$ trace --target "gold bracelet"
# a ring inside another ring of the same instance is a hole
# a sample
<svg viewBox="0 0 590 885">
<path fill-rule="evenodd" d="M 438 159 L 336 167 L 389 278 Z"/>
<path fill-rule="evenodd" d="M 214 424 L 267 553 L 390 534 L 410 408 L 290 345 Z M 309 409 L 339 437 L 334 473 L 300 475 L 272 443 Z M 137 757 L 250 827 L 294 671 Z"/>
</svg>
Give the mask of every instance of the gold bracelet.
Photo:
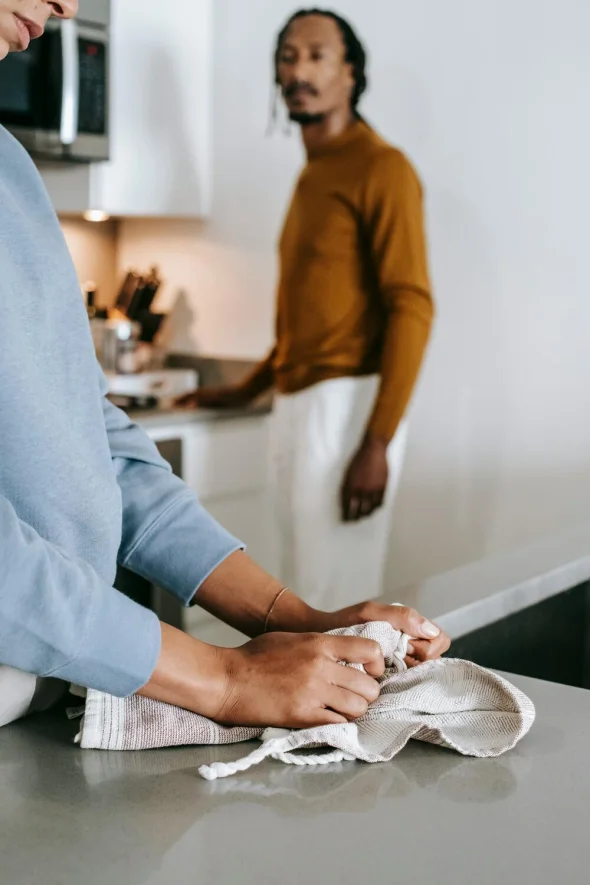
<svg viewBox="0 0 590 885">
<path fill-rule="evenodd" d="M 271 605 L 268 612 L 265 620 L 263 633 L 268 633 L 269 620 L 277 604 L 284 593 L 289 589 L 285 587 L 279 591 Z"/>
</svg>

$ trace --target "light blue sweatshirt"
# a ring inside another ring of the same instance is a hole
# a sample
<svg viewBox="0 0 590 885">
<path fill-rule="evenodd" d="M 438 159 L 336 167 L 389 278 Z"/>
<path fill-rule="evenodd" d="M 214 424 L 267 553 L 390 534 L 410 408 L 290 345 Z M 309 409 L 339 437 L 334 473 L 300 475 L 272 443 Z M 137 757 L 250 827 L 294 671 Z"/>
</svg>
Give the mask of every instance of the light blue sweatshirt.
<svg viewBox="0 0 590 885">
<path fill-rule="evenodd" d="M 60 227 L 38 174 L 27 154 L 5 129 L 0 126 L 0 662 L 38 675 L 50 675 L 120 696 L 132 694 L 150 679 L 161 647 L 158 617 L 113 589 L 117 562 L 171 591 L 183 604 L 188 604 L 205 578 L 231 553 L 242 546 L 206 513 L 195 496 L 171 471 L 143 431 L 105 399 L 106 384 L 98 366 L 77 278 Z"/>
</svg>

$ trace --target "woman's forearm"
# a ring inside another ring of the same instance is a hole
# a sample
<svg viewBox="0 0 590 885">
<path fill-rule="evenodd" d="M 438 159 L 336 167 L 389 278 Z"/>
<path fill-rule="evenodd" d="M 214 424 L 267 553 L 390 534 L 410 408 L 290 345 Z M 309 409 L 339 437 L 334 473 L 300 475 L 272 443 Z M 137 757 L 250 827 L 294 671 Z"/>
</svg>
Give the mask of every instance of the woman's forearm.
<svg viewBox="0 0 590 885">
<path fill-rule="evenodd" d="M 291 591 L 287 591 L 277 598 L 283 589 L 283 585 L 252 561 L 245 553 L 238 551 L 230 556 L 205 580 L 195 596 L 194 603 L 247 636 L 254 637 L 263 634 L 269 611 L 268 630 L 296 632 L 321 632 L 324 626 L 322 614 L 309 606 Z"/>
</svg>

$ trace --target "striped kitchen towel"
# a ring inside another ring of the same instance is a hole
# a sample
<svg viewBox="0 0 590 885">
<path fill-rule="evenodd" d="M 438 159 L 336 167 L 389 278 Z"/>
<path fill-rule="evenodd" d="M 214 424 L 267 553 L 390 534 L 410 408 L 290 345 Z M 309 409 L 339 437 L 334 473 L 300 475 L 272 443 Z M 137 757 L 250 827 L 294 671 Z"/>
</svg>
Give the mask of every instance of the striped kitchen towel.
<svg viewBox="0 0 590 885">
<path fill-rule="evenodd" d="M 289 764 L 316 765 L 355 760 L 371 763 L 389 761 L 412 739 L 439 745 L 472 757 L 496 757 L 513 748 L 527 733 L 534 722 L 535 708 L 528 697 L 502 677 L 470 662 L 447 658 L 425 663 L 408 670 L 404 662 L 409 638 L 384 622 L 374 622 L 360 626 L 333 631 L 333 635 L 354 635 L 378 641 L 382 647 L 387 669 L 380 681 L 380 695 L 362 718 L 352 723 L 322 726 L 302 730 L 262 729 L 222 726 L 204 717 L 164 703 L 137 696 L 121 699 L 92 690 L 88 691 L 80 732 L 76 739 L 83 749 L 136 750 L 185 745 L 231 744 L 260 738 L 262 744 L 248 755 L 233 763 L 215 763 L 199 768 L 200 774 L 209 781 L 244 771 L 269 757 Z"/>
</svg>

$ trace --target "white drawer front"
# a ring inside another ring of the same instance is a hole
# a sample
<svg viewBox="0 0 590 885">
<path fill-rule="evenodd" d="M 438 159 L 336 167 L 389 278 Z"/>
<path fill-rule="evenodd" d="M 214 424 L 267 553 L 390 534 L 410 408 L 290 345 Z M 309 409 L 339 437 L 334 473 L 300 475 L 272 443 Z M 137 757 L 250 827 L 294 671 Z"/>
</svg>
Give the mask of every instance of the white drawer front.
<svg viewBox="0 0 590 885">
<path fill-rule="evenodd" d="M 197 493 L 203 501 L 241 493 L 264 489 L 267 484 L 268 468 L 268 420 L 263 417 L 240 421 L 235 420 L 207 425 L 193 426 L 184 460 L 185 480 Z"/>
</svg>

